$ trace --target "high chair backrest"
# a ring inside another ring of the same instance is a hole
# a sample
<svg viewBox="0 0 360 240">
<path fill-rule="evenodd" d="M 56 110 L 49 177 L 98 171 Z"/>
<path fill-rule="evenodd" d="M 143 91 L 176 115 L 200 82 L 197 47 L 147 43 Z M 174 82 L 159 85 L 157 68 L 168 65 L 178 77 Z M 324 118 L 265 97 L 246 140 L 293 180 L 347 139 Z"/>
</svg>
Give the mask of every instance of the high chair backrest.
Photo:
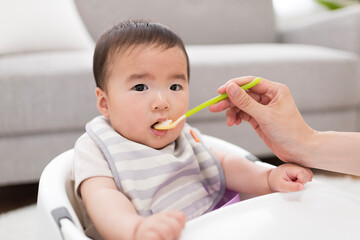
<svg viewBox="0 0 360 240">
<path fill-rule="evenodd" d="M 71 180 L 71 172 L 73 161 L 74 150 L 72 149 L 59 155 L 50 162 L 43 171 L 40 179 L 37 205 L 38 219 L 38 239 L 42 240 L 75 239 L 77 240 L 88 239 L 83 232 L 82 216 L 77 202 L 75 198 L 73 182 Z M 202 135 L 204 144 L 210 148 L 215 147 L 223 150 L 226 152 L 243 156 L 251 160 L 258 160 L 253 155 L 239 147 L 217 138 L 204 135 Z"/>
</svg>

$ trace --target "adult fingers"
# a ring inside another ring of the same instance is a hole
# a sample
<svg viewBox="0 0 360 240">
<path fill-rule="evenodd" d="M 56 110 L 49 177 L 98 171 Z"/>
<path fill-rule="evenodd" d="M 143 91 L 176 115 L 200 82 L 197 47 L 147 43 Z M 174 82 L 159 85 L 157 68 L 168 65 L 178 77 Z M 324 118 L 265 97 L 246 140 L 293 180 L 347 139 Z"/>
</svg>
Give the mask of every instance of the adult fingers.
<svg viewBox="0 0 360 240">
<path fill-rule="evenodd" d="M 232 79 L 231 79 L 224 84 L 218 88 L 218 92 L 221 94 L 226 92 L 226 88 L 228 84 L 233 83 L 235 83 L 239 85 L 240 86 L 244 85 L 252 81 L 257 77 L 253 76 L 246 76 L 244 77 L 240 77 Z"/>
<path fill-rule="evenodd" d="M 211 112 L 215 112 L 215 113 L 223 111 L 231 107 L 232 105 L 229 99 L 225 99 L 221 101 L 210 106 L 209 109 Z"/>
<path fill-rule="evenodd" d="M 261 113 L 262 113 L 264 109 L 264 105 L 260 104 L 250 96 L 240 87 L 237 84 L 233 83 L 229 83 L 226 88 L 226 93 L 227 91 L 231 103 L 243 111 L 254 117 L 254 118 L 261 117 Z"/>
</svg>

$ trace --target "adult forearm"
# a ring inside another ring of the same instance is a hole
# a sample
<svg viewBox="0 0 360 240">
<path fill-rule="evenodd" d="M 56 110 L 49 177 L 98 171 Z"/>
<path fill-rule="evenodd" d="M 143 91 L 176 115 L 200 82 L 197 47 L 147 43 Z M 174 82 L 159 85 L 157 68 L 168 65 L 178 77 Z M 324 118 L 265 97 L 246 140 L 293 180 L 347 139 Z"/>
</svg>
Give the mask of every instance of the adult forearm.
<svg viewBox="0 0 360 240">
<path fill-rule="evenodd" d="M 314 131 L 313 135 L 306 143 L 302 143 L 304 147 L 300 148 L 299 153 L 298 163 L 305 166 L 309 167 L 322 169 L 356 175 L 360 175 L 360 133 L 342 132 L 336 132 L 330 131 L 326 132 Z"/>
</svg>

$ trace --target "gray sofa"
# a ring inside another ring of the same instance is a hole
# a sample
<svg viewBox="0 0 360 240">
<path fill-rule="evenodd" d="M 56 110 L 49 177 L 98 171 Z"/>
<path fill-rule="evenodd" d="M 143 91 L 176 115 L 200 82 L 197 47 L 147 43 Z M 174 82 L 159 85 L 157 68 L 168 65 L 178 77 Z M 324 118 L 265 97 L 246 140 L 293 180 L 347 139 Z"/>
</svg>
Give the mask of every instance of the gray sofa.
<svg viewBox="0 0 360 240">
<path fill-rule="evenodd" d="M 162 22 L 173 28 L 185 41 L 190 59 L 191 67 L 190 90 L 190 104 L 194 106 L 216 95 L 216 88 L 231 78 L 246 75 L 254 75 L 284 83 L 289 86 L 297 104 L 305 119 L 313 128 L 322 130 L 358 131 L 360 127 L 359 115 L 360 99 L 360 7 L 325 13 L 291 28 L 281 31 L 276 28 L 272 3 L 268 0 L 209 0 L 195 1 L 191 0 L 173 1 L 164 0 L 126 1 L 75 0 L 76 6 L 83 21 L 94 40 L 109 26 L 127 18 L 144 18 Z M 92 75 L 92 49 L 76 50 L 30 52 L 19 54 L 0 55 L 0 80 L 3 91 L 0 97 L 0 154 L 0 185 L 13 184 L 37 181 L 43 168 L 52 158 L 73 146 L 75 141 L 84 131 L 84 124 L 98 114 L 95 104 L 94 83 Z M 261 141 L 248 124 L 230 128 L 226 126 L 224 114 L 214 114 L 204 110 L 188 119 L 189 123 L 198 128 L 204 133 L 224 139 L 240 146 L 260 157 L 272 156 L 271 152 Z"/>
</svg>

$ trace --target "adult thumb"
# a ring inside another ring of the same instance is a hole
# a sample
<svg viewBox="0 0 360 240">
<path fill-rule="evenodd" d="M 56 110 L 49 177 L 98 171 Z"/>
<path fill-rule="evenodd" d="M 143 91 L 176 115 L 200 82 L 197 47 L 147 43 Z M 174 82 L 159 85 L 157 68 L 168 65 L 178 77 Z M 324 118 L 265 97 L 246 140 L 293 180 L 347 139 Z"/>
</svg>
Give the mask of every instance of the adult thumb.
<svg viewBox="0 0 360 240">
<path fill-rule="evenodd" d="M 226 91 L 231 102 L 237 107 L 248 114 L 255 118 L 257 118 L 258 114 L 261 114 L 261 109 L 262 111 L 263 106 L 256 101 L 248 94 L 241 87 L 234 83 L 230 83 L 226 88 Z"/>
</svg>

